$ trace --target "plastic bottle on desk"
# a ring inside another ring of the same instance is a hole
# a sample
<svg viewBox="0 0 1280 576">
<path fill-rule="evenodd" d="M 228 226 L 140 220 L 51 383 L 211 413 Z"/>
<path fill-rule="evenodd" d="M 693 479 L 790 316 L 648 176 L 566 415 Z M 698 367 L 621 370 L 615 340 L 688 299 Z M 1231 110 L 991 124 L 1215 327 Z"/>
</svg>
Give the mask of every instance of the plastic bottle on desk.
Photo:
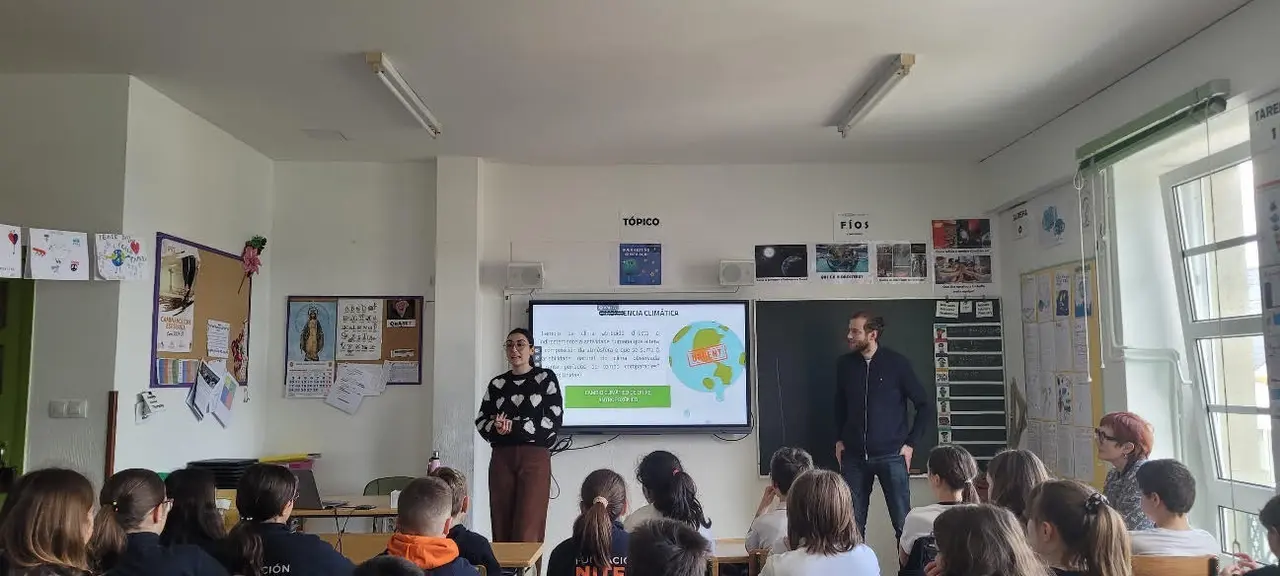
<svg viewBox="0 0 1280 576">
<path fill-rule="evenodd" d="M 432 455 L 428 462 L 427 473 L 430 474 L 442 466 L 440 456 L 438 451 L 433 451 Z"/>
</svg>

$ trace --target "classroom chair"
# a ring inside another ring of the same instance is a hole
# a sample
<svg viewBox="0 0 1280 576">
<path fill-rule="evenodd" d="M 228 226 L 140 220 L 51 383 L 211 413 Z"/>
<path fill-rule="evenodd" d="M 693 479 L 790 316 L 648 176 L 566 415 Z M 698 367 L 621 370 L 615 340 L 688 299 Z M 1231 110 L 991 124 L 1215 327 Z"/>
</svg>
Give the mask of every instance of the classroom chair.
<svg viewBox="0 0 1280 576">
<path fill-rule="evenodd" d="M 1185 557 L 1155 556 L 1134 556 L 1132 560 L 1133 576 L 1217 576 L 1219 569 L 1219 559 L 1215 556 Z"/>
<path fill-rule="evenodd" d="M 390 496 L 391 492 L 404 489 L 414 478 L 407 476 L 388 476 L 374 479 L 367 483 L 363 491 L 364 496 Z M 393 532 L 395 528 L 395 518 L 375 518 L 372 523 L 373 531 L 380 533 Z"/>
<path fill-rule="evenodd" d="M 748 576 L 759 576 L 770 554 L 770 550 L 766 549 L 748 551 Z"/>
</svg>

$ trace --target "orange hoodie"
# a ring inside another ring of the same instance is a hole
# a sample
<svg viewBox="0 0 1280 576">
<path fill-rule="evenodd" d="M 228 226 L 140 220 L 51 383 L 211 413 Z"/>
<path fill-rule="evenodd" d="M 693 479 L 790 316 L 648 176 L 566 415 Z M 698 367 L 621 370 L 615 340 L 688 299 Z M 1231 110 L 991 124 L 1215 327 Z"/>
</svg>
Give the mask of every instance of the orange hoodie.
<svg viewBox="0 0 1280 576">
<path fill-rule="evenodd" d="M 459 558 L 459 549 L 456 542 L 445 537 L 422 536 L 405 534 L 397 531 L 393 535 L 388 545 L 388 554 L 395 556 L 405 558 L 425 570 L 431 570 L 448 564 Z"/>
</svg>

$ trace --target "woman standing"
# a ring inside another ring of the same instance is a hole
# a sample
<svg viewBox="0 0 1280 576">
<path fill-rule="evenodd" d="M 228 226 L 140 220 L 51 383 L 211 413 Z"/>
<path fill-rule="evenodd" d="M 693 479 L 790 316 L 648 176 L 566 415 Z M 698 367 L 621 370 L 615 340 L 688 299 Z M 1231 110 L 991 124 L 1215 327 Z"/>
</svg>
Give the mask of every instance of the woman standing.
<svg viewBox="0 0 1280 576">
<path fill-rule="evenodd" d="M 1137 481 L 1137 471 L 1147 460 L 1154 445 L 1154 433 L 1151 424 L 1139 416 L 1130 412 L 1113 412 L 1104 416 L 1095 432 L 1099 459 L 1110 463 L 1114 468 L 1107 473 L 1104 489 L 1104 494 L 1112 507 L 1122 515 L 1128 531 L 1147 530 L 1154 528 L 1154 524 L 1141 509 L 1142 494 Z"/>
<path fill-rule="evenodd" d="M 550 452 L 562 422 L 563 396 L 554 371 L 532 365 L 533 339 L 528 330 L 517 328 L 508 334 L 504 347 L 511 369 L 491 380 L 483 397 L 476 425 L 480 434 L 492 447 L 489 476 L 491 523 L 493 539 L 498 542 L 543 542 L 551 483 Z"/>
</svg>

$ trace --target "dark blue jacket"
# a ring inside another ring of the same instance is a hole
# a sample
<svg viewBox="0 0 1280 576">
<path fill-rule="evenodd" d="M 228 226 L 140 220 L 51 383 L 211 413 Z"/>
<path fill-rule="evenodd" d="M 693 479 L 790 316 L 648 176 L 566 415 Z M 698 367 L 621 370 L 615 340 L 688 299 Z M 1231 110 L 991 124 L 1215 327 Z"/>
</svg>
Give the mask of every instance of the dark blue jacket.
<svg viewBox="0 0 1280 576">
<path fill-rule="evenodd" d="M 460 557 L 474 566 L 485 566 L 487 575 L 501 576 L 502 570 L 493 551 L 490 541 L 482 535 L 471 531 L 461 524 L 456 524 L 450 530 L 447 537 L 455 541 L 459 547 Z"/>
<path fill-rule="evenodd" d="M 264 574 L 304 574 L 308 576 L 350 576 L 355 566 L 332 546 L 313 534 L 292 532 L 286 525 L 278 523 L 258 523 L 247 528 L 256 531 L 262 540 Z M 236 566 L 227 566 L 234 571 Z"/>
<path fill-rule="evenodd" d="M 578 568 L 589 569 L 590 576 L 620 576 L 624 573 L 628 558 L 629 536 L 621 523 L 614 521 L 612 530 L 610 555 L 613 568 L 603 574 L 599 574 L 594 568 L 590 568 L 590 563 L 580 549 L 577 539 L 572 537 L 563 541 L 554 548 L 549 557 L 546 576 L 576 576 Z"/>
<path fill-rule="evenodd" d="M 180 545 L 169 547 L 161 545 L 159 535 L 152 533 L 136 533 L 128 535 L 126 549 L 115 562 L 114 566 L 107 572 L 108 576 L 225 576 L 229 573 L 220 563 L 199 547 L 191 545 Z"/>
<path fill-rule="evenodd" d="M 906 357 L 881 345 L 869 361 L 859 352 L 846 353 L 838 360 L 835 402 L 838 437 L 845 445 L 844 458 L 865 458 L 897 454 L 903 446 L 914 446 L 937 411 L 923 389 Z M 914 421 L 908 429 L 908 402 L 916 408 Z"/>
</svg>

